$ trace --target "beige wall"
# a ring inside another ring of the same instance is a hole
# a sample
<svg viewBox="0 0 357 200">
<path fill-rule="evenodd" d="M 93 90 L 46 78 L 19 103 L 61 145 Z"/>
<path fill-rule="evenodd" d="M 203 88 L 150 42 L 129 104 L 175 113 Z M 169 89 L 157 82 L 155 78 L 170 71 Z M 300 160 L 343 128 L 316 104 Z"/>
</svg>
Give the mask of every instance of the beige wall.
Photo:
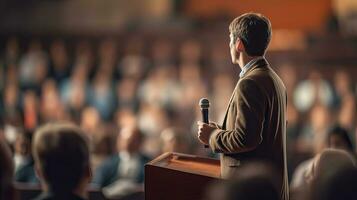
<svg viewBox="0 0 357 200">
<path fill-rule="evenodd" d="M 172 8 L 171 4 L 171 0 L 71 0 L 69 1 L 38 1 L 33 5 L 28 5 L 28 8 L 24 8 L 24 12 L 19 12 L 17 16 L 15 16 L 16 20 L 13 24 L 17 24 L 17 27 L 25 27 L 30 31 L 37 31 L 42 32 L 48 30 L 54 30 L 76 32 L 111 32 L 120 30 L 126 23 L 129 19 L 144 19 L 149 21 L 152 20 L 163 20 L 170 16 Z"/>
</svg>

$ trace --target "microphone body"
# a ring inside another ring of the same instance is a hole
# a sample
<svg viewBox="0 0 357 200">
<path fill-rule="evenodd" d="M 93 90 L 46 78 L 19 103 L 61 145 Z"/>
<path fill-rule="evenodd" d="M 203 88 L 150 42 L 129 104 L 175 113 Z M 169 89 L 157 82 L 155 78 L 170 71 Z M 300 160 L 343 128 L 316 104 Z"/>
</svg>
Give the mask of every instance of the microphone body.
<svg viewBox="0 0 357 200">
<path fill-rule="evenodd" d="M 208 111 L 210 104 L 208 99 L 206 98 L 202 98 L 201 100 L 200 98 L 199 105 L 201 109 L 202 119 L 202 121 L 205 123 L 209 124 Z M 204 145 L 205 149 L 206 148 L 210 147 L 208 145 Z"/>
<path fill-rule="evenodd" d="M 208 124 L 209 123 L 208 114 L 208 108 L 201 108 L 202 118 L 202 120 L 203 122 Z"/>
</svg>

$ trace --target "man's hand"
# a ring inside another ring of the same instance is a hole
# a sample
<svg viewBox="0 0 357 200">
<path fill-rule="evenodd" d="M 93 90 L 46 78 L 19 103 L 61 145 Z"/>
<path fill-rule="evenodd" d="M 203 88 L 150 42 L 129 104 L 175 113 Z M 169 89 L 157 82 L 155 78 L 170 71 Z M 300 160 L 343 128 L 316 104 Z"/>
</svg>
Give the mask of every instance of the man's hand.
<svg viewBox="0 0 357 200">
<path fill-rule="evenodd" d="M 209 140 L 211 135 L 213 131 L 214 130 L 218 128 L 212 122 L 209 124 L 204 123 L 204 122 L 199 121 L 197 122 L 198 128 L 198 135 L 197 135 L 200 142 L 206 145 L 209 145 Z"/>
</svg>

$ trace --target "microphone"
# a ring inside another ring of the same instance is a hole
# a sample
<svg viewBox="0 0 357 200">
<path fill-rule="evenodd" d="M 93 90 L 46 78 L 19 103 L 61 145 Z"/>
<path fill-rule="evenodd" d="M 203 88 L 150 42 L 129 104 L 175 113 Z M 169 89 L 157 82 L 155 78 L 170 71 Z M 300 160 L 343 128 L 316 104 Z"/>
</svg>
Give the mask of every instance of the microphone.
<svg viewBox="0 0 357 200">
<path fill-rule="evenodd" d="M 208 113 L 208 109 L 210 105 L 209 100 L 206 98 L 201 98 L 199 102 L 200 110 L 201 108 L 202 120 L 203 122 L 209 124 Z M 205 149 L 206 148 L 210 147 L 208 145 L 204 145 Z"/>
</svg>

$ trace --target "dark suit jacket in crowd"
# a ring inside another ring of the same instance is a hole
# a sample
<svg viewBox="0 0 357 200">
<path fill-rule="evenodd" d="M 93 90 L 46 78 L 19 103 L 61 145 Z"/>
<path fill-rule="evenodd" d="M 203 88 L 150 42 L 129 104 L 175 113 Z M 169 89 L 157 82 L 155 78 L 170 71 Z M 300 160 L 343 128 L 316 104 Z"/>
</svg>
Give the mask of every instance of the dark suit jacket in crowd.
<svg viewBox="0 0 357 200">
<path fill-rule="evenodd" d="M 257 60 L 240 79 L 237 84 L 231 97 L 221 129 L 218 129 L 213 132 L 210 139 L 210 146 L 213 151 L 217 153 L 221 153 L 221 174 L 223 178 L 230 178 L 239 170 L 239 166 L 250 160 L 260 160 L 267 161 L 275 165 L 279 172 L 276 176 L 281 186 L 281 199 L 285 200 L 289 199 L 288 188 L 286 152 L 286 118 L 287 96 L 285 87 L 282 81 L 269 65 L 266 60 L 263 58 Z"/>
<path fill-rule="evenodd" d="M 16 171 L 15 176 L 15 181 L 25 183 L 39 183 L 39 181 L 36 175 L 34 167 L 34 162 L 32 158 L 29 162 L 23 166 L 22 166 Z"/>
<path fill-rule="evenodd" d="M 121 178 L 118 173 L 118 169 L 121 162 L 120 158 L 118 155 L 114 155 L 106 160 L 103 164 L 99 166 L 97 170 L 95 172 L 94 177 L 92 181 L 92 185 L 96 187 L 100 187 L 101 188 L 109 185 L 117 180 Z M 144 166 L 148 161 L 149 163 L 150 159 L 144 155 L 140 154 L 139 155 L 139 162 L 140 168 L 139 172 L 136 176 L 135 180 L 134 181 L 138 183 L 143 183 L 144 179 Z"/>
<path fill-rule="evenodd" d="M 65 194 L 64 193 L 60 194 L 56 194 L 49 192 L 44 192 L 36 198 L 33 200 L 84 200 L 83 198 L 71 193 Z"/>
</svg>

